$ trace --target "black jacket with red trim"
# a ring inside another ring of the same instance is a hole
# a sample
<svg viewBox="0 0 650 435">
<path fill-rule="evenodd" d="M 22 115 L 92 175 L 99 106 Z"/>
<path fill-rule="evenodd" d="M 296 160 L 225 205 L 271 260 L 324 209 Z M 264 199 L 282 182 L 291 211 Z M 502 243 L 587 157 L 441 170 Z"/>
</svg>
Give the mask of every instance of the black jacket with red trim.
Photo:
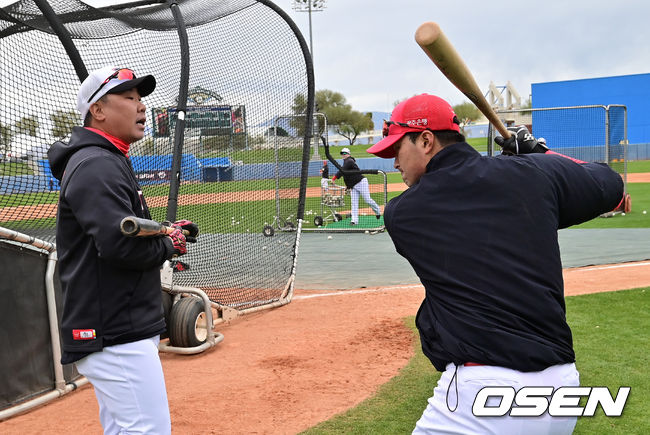
<svg viewBox="0 0 650 435">
<path fill-rule="evenodd" d="M 419 182 L 388 203 L 384 216 L 386 228 L 398 252 L 409 261 L 425 288 L 426 295 L 418 312 L 416 322 L 425 354 L 439 371 L 444 371 L 448 363 L 462 364 L 468 362 L 506 367 L 522 371 L 540 371 L 550 366 L 575 361 L 571 331 L 566 321 L 562 269 L 557 233 L 558 229 L 581 223 L 615 208 L 623 194 L 622 178 L 605 164 L 591 163 L 580 164 L 558 155 L 531 154 L 518 156 L 483 157 L 466 143 L 457 143 L 443 149 L 431 159 Z"/>
<path fill-rule="evenodd" d="M 84 128 L 74 127 L 69 144 L 58 142 L 51 146 L 48 155 L 53 175 L 62 182 L 58 208 L 56 241 L 59 273 L 64 297 L 64 304 L 61 327 L 63 345 L 62 364 L 71 363 L 108 346 L 136 341 L 160 334 L 165 330 L 161 298 L 160 265 L 173 254 L 173 245 L 167 237 L 153 238 L 127 238 L 120 233 L 120 221 L 128 215 L 151 219 L 150 214 L 128 158 L 105 138 Z"/>
</svg>

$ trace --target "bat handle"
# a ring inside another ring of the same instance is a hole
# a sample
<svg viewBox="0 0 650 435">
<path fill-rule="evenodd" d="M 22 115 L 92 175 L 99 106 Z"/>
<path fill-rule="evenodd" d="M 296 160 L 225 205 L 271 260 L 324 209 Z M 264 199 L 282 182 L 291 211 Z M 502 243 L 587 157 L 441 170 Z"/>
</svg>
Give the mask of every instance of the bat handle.
<svg viewBox="0 0 650 435">
<path fill-rule="evenodd" d="M 512 132 L 508 130 L 506 126 L 499 120 L 499 122 L 495 123 L 495 127 L 504 139 L 508 139 L 512 136 Z"/>
<path fill-rule="evenodd" d="M 161 226 L 164 230 L 165 234 L 171 234 L 176 228 L 172 226 L 165 226 L 163 225 Z M 181 229 L 182 234 L 185 236 L 189 236 L 190 234 L 191 233 L 187 230 Z"/>
</svg>

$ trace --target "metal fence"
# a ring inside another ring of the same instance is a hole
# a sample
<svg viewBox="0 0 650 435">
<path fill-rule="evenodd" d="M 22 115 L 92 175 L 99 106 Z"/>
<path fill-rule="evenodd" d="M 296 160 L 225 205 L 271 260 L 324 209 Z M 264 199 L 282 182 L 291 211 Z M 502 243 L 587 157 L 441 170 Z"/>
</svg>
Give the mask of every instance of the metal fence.
<svg viewBox="0 0 650 435">
<path fill-rule="evenodd" d="M 621 175 L 627 189 L 627 173 L 628 151 L 627 128 L 627 108 L 623 105 L 587 105 L 578 106 L 507 110 L 498 110 L 497 114 L 507 126 L 514 125 L 526 125 L 534 136 L 539 139 L 544 138 L 548 147 L 554 151 L 584 161 L 606 163 Z M 490 125 L 488 137 L 488 154 L 494 154 L 494 138 L 497 134 L 494 128 Z"/>
</svg>

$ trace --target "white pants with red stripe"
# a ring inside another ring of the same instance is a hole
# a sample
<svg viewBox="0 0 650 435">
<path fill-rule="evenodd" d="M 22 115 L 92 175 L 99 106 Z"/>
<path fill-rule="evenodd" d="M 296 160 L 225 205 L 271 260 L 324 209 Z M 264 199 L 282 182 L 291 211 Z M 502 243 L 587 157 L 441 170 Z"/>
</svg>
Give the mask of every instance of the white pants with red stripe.
<svg viewBox="0 0 650 435">
<path fill-rule="evenodd" d="M 106 347 L 100 352 L 93 353 L 75 363 L 80 374 L 84 375 L 93 386 L 99 406 L 100 420 L 105 434 L 154 434 L 165 435 L 171 433 L 171 424 L 165 384 L 162 368 L 158 353 L 159 336 L 124 344 Z"/>
<path fill-rule="evenodd" d="M 439 380 L 433 395 L 428 401 L 428 405 L 423 414 L 416 424 L 413 434 L 517 434 L 530 435 L 547 434 L 552 435 L 572 434 L 578 417 L 552 417 L 545 413 L 539 417 L 511 417 L 507 415 L 500 417 L 475 417 L 472 412 L 475 397 L 482 388 L 488 386 L 511 386 L 517 391 L 524 386 L 552 386 L 556 388 L 563 386 L 579 386 L 579 375 L 574 364 L 555 365 L 538 372 L 524 372 L 496 366 L 456 366 L 449 364 Z M 498 406 L 499 397 L 489 398 L 486 406 Z M 490 399 L 496 399 L 497 403 L 492 403 Z"/>
<path fill-rule="evenodd" d="M 369 190 L 369 184 L 367 178 L 363 177 L 361 181 L 356 184 L 350 189 L 351 205 L 351 222 L 357 224 L 359 215 L 358 208 L 359 196 L 361 196 L 368 205 L 372 208 L 376 215 L 380 215 L 381 211 L 379 207 L 375 201 L 371 198 Z"/>
</svg>

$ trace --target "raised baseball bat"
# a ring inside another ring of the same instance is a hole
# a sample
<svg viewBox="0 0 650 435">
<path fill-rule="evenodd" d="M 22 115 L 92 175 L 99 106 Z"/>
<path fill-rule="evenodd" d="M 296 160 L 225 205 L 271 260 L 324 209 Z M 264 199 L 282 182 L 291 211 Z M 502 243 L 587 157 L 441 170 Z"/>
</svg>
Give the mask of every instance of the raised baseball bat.
<svg viewBox="0 0 650 435">
<path fill-rule="evenodd" d="M 169 234 L 174 231 L 173 227 L 164 225 L 156 221 L 137 217 L 135 216 L 127 216 L 120 222 L 120 228 L 123 235 L 130 237 L 142 237 L 162 235 Z M 189 231 L 183 230 L 183 235 L 188 235 Z"/>
<path fill-rule="evenodd" d="M 485 98 L 469 69 L 436 22 L 424 22 L 417 30 L 415 34 L 415 40 L 443 74 L 465 95 L 469 98 L 494 126 L 504 138 L 508 138 L 511 134 L 499 118 Z"/>
</svg>

